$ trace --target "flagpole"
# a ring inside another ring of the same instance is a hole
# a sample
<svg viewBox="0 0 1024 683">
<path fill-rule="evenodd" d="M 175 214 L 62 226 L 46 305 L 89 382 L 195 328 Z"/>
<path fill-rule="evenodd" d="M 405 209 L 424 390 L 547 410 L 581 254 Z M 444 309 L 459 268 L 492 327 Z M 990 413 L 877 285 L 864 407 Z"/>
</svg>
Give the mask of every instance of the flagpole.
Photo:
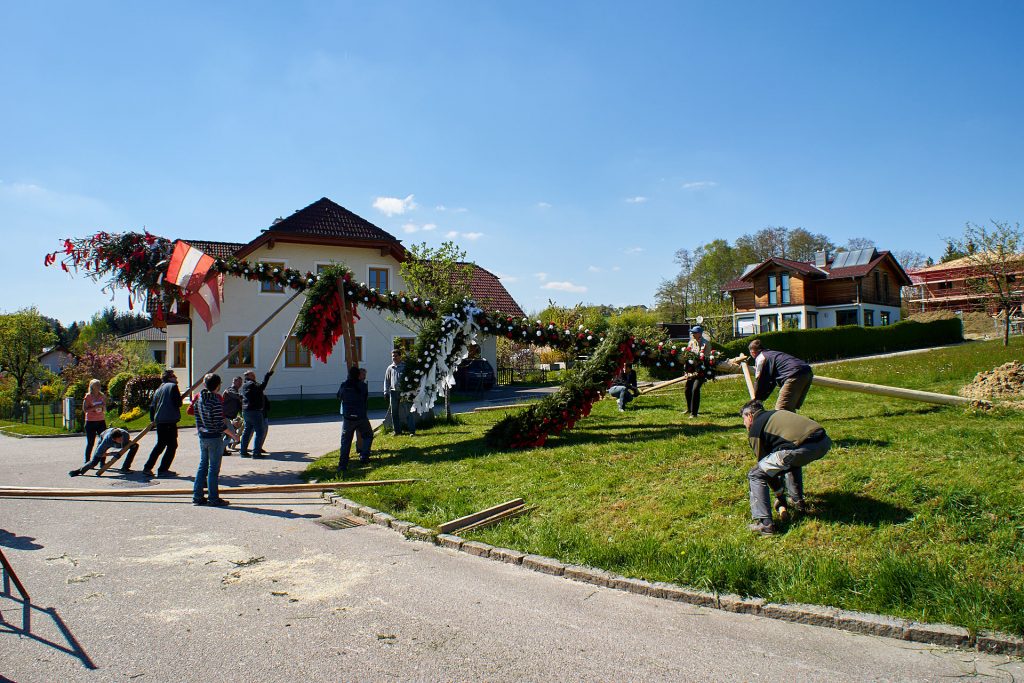
<svg viewBox="0 0 1024 683">
<path fill-rule="evenodd" d="M 246 337 L 230 348 L 227 354 L 223 357 L 204 375 L 213 372 L 230 359 L 237 349 L 250 340 L 293 301 L 304 292 L 299 290 L 275 310 Z M 148 426 L 117 453 L 107 464 L 102 466 L 97 472 L 97 476 L 100 476 L 114 465 L 127 451 L 131 447 L 136 444 L 155 427 L 155 422 L 150 422 Z M 187 397 L 202 383 L 204 379 L 198 379 L 186 391 Z"/>
</svg>

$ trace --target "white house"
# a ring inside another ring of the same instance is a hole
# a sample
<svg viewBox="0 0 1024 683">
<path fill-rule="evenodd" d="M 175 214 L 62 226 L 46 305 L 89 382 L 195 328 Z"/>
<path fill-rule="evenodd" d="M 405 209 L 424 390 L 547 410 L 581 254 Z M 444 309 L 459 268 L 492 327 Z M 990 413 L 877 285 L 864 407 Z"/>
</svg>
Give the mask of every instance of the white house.
<svg viewBox="0 0 1024 683">
<path fill-rule="evenodd" d="M 214 257 L 225 258 L 232 256 L 252 262 L 262 261 L 305 272 L 315 272 L 332 263 L 344 263 L 358 279 L 380 290 L 401 291 L 405 289 L 398 267 L 408 256 L 399 239 L 328 199 L 323 198 L 286 218 L 277 220 L 247 244 L 195 240 L 184 240 Z M 176 370 L 183 389 L 196 381 L 242 339 L 294 293 L 290 289 L 246 280 L 226 275 L 220 321 L 209 332 L 197 314 L 186 307 L 179 313 L 168 317 L 166 332 L 166 365 Z M 273 397 L 333 397 L 345 373 L 341 339 L 326 364 L 317 360 L 291 336 L 266 393 Z M 412 344 L 416 334 L 391 318 L 391 314 L 360 308 L 355 331 L 361 366 L 366 368 L 371 393 L 382 393 L 384 372 L 389 362 L 394 343 Z M 304 297 L 300 296 L 217 370 L 225 381 L 252 368 L 262 380 L 297 316 Z M 494 275 L 477 266 L 471 292 L 481 306 L 522 317 L 522 311 Z M 479 354 L 496 366 L 496 341 L 493 337 L 483 339 Z"/>
<path fill-rule="evenodd" d="M 52 373 L 59 374 L 64 368 L 74 364 L 78 358 L 70 351 L 63 346 L 59 345 L 45 349 L 38 359 L 39 363 Z"/>
<path fill-rule="evenodd" d="M 153 326 L 149 326 L 117 337 L 118 341 L 135 342 L 141 342 L 145 343 L 149 358 L 158 363 L 163 364 L 166 362 L 167 354 L 167 337 L 166 330 L 159 329 Z"/>
</svg>

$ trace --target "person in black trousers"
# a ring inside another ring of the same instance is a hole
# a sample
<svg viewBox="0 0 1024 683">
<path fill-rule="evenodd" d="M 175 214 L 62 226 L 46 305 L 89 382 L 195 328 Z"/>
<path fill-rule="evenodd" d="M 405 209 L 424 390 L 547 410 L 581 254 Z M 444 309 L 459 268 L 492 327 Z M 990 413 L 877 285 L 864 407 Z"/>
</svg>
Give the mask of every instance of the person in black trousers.
<svg viewBox="0 0 1024 683">
<path fill-rule="evenodd" d="M 685 387 L 685 395 L 687 407 L 687 412 L 690 418 L 696 418 L 699 412 L 700 402 L 700 391 L 705 379 L 704 373 L 693 373 L 691 377 L 686 380 Z M 703 328 L 699 325 L 695 325 L 690 329 L 692 337 L 684 351 L 696 354 L 701 362 L 711 351 L 710 343 L 703 337 Z"/>
<path fill-rule="evenodd" d="M 150 454 L 144 467 L 143 473 L 148 476 L 153 476 L 153 468 L 159 456 L 163 454 L 157 474 L 158 477 L 173 477 L 178 475 L 170 469 L 176 453 L 177 445 L 177 425 L 181 418 L 181 408 L 183 400 L 178 387 L 176 375 L 173 370 L 166 370 L 162 377 L 163 383 L 155 392 L 151 401 L 150 416 L 156 426 L 157 442 Z"/>
</svg>

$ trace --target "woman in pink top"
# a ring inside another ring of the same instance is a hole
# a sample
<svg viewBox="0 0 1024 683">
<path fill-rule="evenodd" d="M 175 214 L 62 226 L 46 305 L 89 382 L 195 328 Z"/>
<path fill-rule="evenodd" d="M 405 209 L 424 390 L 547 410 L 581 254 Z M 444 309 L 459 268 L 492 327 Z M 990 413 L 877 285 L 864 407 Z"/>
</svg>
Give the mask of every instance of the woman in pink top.
<svg viewBox="0 0 1024 683">
<path fill-rule="evenodd" d="M 87 441 L 85 451 L 85 463 L 90 460 L 96 437 L 106 430 L 106 424 L 105 419 L 107 398 L 101 389 L 101 383 L 99 379 L 91 379 L 88 391 L 83 401 L 83 408 L 85 423 L 85 433 Z"/>
</svg>

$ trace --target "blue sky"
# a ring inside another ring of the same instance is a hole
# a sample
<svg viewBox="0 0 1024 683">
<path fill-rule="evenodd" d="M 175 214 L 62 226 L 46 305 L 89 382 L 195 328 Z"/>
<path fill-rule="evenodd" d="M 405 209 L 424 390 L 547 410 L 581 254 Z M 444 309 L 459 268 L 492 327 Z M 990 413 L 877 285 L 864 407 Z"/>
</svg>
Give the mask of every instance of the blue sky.
<svg viewBox="0 0 1024 683">
<path fill-rule="evenodd" d="M 170 237 L 247 241 L 272 222 L 325 195 L 406 241 L 438 244 L 450 235 L 481 265 L 497 273 L 525 310 L 539 310 L 551 298 L 560 303 L 651 304 L 658 282 L 675 274 L 674 251 L 779 225 L 826 233 L 836 241 L 868 236 L 884 249 L 914 249 L 936 257 L 967 221 L 1022 220 L 1024 75 L 1024 3 L 986 2 L 683 2 L 647 3 L 560 2 L 196 3 L 2 3 L 0 45 L 0 310 L 32 306 L 70 323 L 110 303 L 99 287 L 43 267 L 43 254 L 65 236 L 143 228 Z"/>
</svg>

